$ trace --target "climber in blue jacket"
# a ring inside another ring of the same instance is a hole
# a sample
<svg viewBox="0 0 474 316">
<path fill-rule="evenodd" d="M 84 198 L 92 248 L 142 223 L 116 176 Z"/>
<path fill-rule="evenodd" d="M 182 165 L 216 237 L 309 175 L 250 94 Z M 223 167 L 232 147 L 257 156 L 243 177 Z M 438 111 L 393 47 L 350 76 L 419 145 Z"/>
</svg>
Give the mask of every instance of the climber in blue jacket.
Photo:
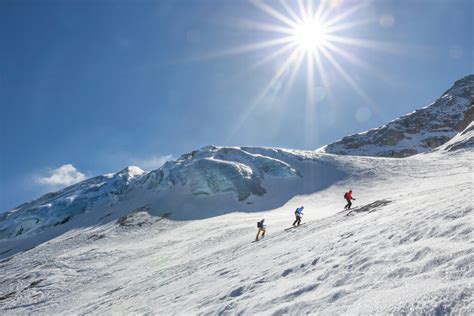
<svg viewBox="0 0 474 316">
<path fill-rule="evenodd" d="M 294 222 L 293 221 L 293 226 L 298 226 L 300 225 L 303 214 L 303 211 L 304 207 L 302 206 L 295 210 L 295 214 L 296 218 Z"/>
</svg>

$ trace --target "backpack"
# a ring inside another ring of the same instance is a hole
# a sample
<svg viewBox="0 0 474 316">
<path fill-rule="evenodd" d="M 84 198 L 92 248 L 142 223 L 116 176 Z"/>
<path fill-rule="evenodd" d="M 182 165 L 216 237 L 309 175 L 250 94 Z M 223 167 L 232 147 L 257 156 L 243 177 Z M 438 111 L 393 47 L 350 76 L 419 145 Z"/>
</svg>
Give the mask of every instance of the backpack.
<svg viewBox="0 0 474 316">
<path fill-rule="evenodd" d="M 347 191 L 344 195 L 344 199 L 347 199 L 348 194 Z"/>
<path fill-rule="evenodd" d="M 257 223 L 257 228 L 262 228 L 262 224 L 259 220 Z"/>
</svg>

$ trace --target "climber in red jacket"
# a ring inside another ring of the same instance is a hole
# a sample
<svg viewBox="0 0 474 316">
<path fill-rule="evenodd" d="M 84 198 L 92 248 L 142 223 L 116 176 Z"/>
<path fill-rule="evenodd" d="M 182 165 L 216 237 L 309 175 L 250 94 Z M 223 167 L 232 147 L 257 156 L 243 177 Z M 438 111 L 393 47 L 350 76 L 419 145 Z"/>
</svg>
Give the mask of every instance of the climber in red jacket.
<svg viewBox="0 0 474 316">
<path fill-rule="evenodd" d="M 352 200 L 356 200 L 356 199 L 352 197 L 352 190 L 350 190 L 344 194 L 344 198 L 346 199 L 347 203 L 345 206 L 345 209 L 350 209 L 352 205 L 351 199 Z"/>
</svg>

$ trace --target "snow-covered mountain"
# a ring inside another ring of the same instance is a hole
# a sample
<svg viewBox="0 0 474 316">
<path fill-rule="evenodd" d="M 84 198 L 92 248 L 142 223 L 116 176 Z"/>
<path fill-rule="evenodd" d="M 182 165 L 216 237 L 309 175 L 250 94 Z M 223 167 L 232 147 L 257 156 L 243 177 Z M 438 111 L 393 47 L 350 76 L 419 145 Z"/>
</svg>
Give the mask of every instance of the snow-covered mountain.
<svg viewBox="0 0 474 316">
<path fill-rule="evenodd" d="M 137 167 L 129 167 L 115 174 L 110 174 L 89 179 L 56 192 L 48 194 L 0 215 L 0 252 L 5 256 L 10 255 L 16 251 L 34 246 L 73 228 L 84 227 L 115 220 L 138 209 L 146 209 L 150 214 L 169 217 L 176 220 L 184 220 L 206 218 L 234 211 L 252 212 L 279 206 L 296 194 L 309 193 L 326 187 L 343 178 L 345 174 L 332 164 L 330 157 L 322 158 L 316 153 L 271 148 L 231 147 L 208 146 L 184 155 L 175 161 L 170 161 L 157 170 L 146 172 Z M 12 238 L 17 247 L 4 246 L 9 249 L 1 249 L 3 243 L 9 245 Z"/>
<path fill-rule="evenodd" d="M 140 208 L 118 220 L 71 229 L 45 243 L 0 261 L 0 312 L 8 314 L 137 314 L 232 314 L 295 315 L 311 313 L 325 315 L 355 314 L 470 315 L 474 314 L 474 249 L 473 245 L 474 219 L 472 208 L 473 181 L 472 176 L 473 147 L 464 147 L 457 150 L 441 150 L 402 159 L 323 155 L 305 152 L 292 152 L 306 162 L 325 159 L 326 165 L 349 175 L 311 193 L 294 195 L 278 207 L 250 213 L 232 212 L 202 220 L 177 221 L 150 215 L 148 207 Z M 356 199 L 353 212 L 343 212 L 342 193 L 352 187 Z M 305 205 L 304 226 L 290 229 L 295 207 Z M 256 233 L 256 222 L 263 217 L 267 221 L 267 235 L 262 241 L 252 243 Z M 3 252 L 7 243 L 14 248 L 20 237 L 0 242 Z M 461 133 L 456 143 L 463 142 L 468 136 Z M 270 188 L 263 184 L 269 194 L 276 187 Z M 302 173 L 303 178 L 309 178 L 309 173 Z"/>
<path fill-rule="evenodd" d="M 399 157 L 405 157 L 432 150 L 450 140 L 460 130 L 464 115 L 470 105 L 474 103 L 474 75 L 469 75 L 455 82 L 453 86 L 432 104 L 396 119 L 383 126 L 358 134 L 347 136 L 338 141 L 323 147 L 318 151 L 336 154 L 368 156 Z"/>
<path fill-rule="evenodd" d="M 97 202 L 103 205 L 118 200 L 121 195 L 128 191 L 136 178 L 145 172 L 137 167 L 129 167 L 115 174 L 110 174 L 89 179 L 56 192 L 49 193 L 35 200 L 23 204 L 9 212 L 0 214 L 0 239 L 7 239 L 30 233 L 40 233 L 53 227 L 64 224 L 76 216 L 87 212 Z"/>
<path fill-rule="evenodd" d="M 357 152 L 335 155 L 322 151 L 304 151 L 272 148 L 208 146 L 184 155 L 156 170 L 146 172 L 137 167 L 129 167 L 119 172 L 90 179 L 24 204 L 0 216 L 0 313 L 29 314 L 112 314 L 116 313 L 191 314 L 390 314 L 474 315 L 474 249 L 473 245 L 474 219 L 472 209 L 474 141 L 474 123 L 466 102 L 472 101 L 472 75 L 458 82 L 432 105 L 400 119 L 414 134 L 418 123 L 417 149 L 423 153 L 404 158 L 365 157 Z M 426 139 L 436 134 L 436 123 L 442 134 L 451 138 L 432 151 L 423 150 Z M 305 205 L 304 226 L 290 229 L 295 208 Z M 267 236 L 259 242 L 250 242 L 255 238 L 257 221 L 266 218 Z M 350 187 L 356 199 L 352 212 L 342 211 L 345 202 L 342 196 Z M 380 155 L 398 146 L 387 144 L 384 151 L 380 142 L 372 153 Z M 396 129 L 403 125 L 397 120 L 386 125 Z"/>
</svg>

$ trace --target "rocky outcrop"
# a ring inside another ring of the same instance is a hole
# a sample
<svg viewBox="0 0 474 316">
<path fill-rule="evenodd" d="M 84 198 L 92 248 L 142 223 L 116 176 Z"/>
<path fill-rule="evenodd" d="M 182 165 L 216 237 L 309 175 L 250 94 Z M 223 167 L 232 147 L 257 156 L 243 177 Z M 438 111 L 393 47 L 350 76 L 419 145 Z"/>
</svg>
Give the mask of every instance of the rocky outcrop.
<svg viewBox="0 0 474 316">
<path fill-rule="evenodd" d="M 474 75 L 470 75 L 458 81 L 438 99 L 428 106 L 415 111 L 390 122 L 384 126 L 361 133 L 345 137 L 338 141 L 321 148 L 320 151 L 336 154 L 347 155 L 396 157 L 406 157 L 433 149 L 447 142 L 472 121 L 474 114 L 474 110 L 468 109 L 474 102 Z"/>
<path fill-rule="evenodd" d="M 470 123 L 474 121 L 474 102 L 464 114 L 464 118 L 462 123 L 461 124 L 459 131 L 464 131 L 470 124 Z"/>
</svg>

